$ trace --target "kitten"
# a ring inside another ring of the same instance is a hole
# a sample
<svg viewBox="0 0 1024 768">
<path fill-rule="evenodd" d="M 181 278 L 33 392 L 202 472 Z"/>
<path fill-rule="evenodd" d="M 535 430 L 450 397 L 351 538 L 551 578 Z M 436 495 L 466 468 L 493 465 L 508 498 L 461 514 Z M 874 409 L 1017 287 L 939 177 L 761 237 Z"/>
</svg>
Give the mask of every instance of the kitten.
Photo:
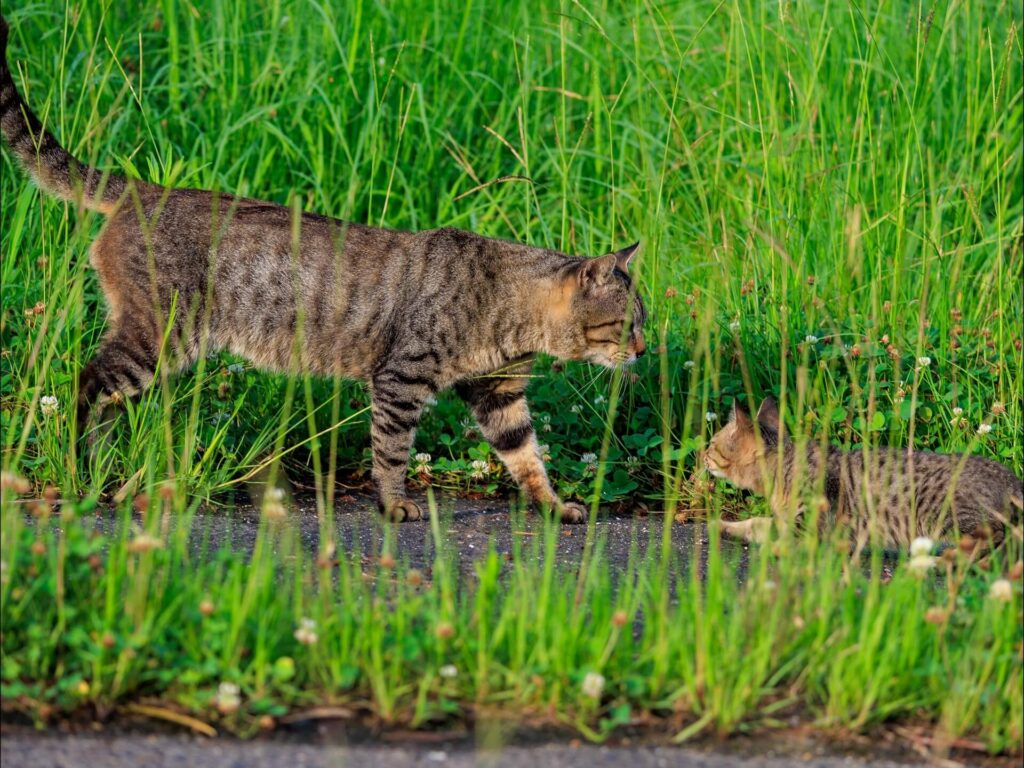
<svg viewBox="0 0 1024 768">
<path fill-rule="evenodd" d="M 0 18 L 0 128 L 15 157 L 45 192 L 108 216 L 107 226 L 91 246 L 90 258 L 109 306 L 109 327 L 98 353 L 82 370 L 79 381 L 79 429 L 104 405 L 139 392 L 151 383 L 168 323 L 170 344 L 162 364 L 178 370 L 194 362 L 201 351 L 229 350 L 265 369 L 363 380 L 371 390 L 373 473 L 381 513 L 396 521 L 421 519 L 423 511 L 406 496 L 405 481 L 410 450 L 424 403 L 438 391 L 453 386 L 469 405 L 483 432 L 531 503 L 554 509 L 567 522 L 582 522 L 586 508 L 559 500 L 549 483 L 523 393 L 535 352 L 612 367 L 630 363 L 644 353 L 644 306 L 627 271 L 638 244 L 595 259 L 576 258 L 554 251 L 490 239 L 452 228 L 414 233 L 374 228 L 307 213 L 296 215 L 284 206 L 200 190 L 172 189 L 100 172 L 73 158 L 42 125 L 19 95 L 6 61 L 7 25 Z"/>
<path fill-rule="evenodd" d="M 791 522 L 800 527 L 809 513 L 808 504 L 817 495 L 819 532 L 840 525 L 848 526 L 857 549 L 875 540 L 886 548 L 905 548 L 918 536 L 949 540 L 959 533 L 990 540 L 994 546 L 1002 541 L 1011 518 L 1019 522 L 1024 501 L 1024 486 L 1013 472 L 998 462 L 972 455 L 946 455 L 887 448 L 846 452 L 832 445 L 825 448 L 813 442 L 799 447 L 785 434 L 776 405 L 770 397 L 763 402 L 754 420 L 735 403 L 728 423 L 713 436 L 704 455 L 705 466 L 716 477 L 723 478 L 744 489 L 768 495 L 777 522 L 783 526 Z M 763 541 L 771 524 L 771 518 L 752 518 L 738 523 L 722 522 L 722 528 L 727 534 L 753 541 Z M 824 502 L 820 496 L 823 480 Z"/>
</svg>

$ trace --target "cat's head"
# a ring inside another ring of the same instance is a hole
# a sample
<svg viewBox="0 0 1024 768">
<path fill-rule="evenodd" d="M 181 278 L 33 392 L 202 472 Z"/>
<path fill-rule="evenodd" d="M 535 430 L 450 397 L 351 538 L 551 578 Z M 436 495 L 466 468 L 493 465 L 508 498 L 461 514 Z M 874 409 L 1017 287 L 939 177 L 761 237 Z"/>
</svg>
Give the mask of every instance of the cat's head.
<svg viewBox="0 0 1024 768">
<path fill-rule="evenodd" d="M 647 350 L 642 331 L 647 314 L 642 300 L 628 273 L 628 267 L 639 247 L 638 243 L 616 252 L 581 262 L 563 279 L 549 337 L 553 353 L 562 358 L 583 360 L 609 367 L 631 364 Z"/>
<path fill-rule="evenodd" d="M 756 417 L 751 417 L 743 407 L 734 402 L 729 420 L 726 425 L 713 435 L 704 454 L 704 465 L 715 477 L 727 479 L 738 487 L 764 494 L 764 479 L 765 461 L 773 462 L 777 455 L 775 449 L 783 435 L 780 416 L 774 400 L 769 397 L 762 402 Z M 773 466 L 768 463 L 769 475 Z"/>
</svg>

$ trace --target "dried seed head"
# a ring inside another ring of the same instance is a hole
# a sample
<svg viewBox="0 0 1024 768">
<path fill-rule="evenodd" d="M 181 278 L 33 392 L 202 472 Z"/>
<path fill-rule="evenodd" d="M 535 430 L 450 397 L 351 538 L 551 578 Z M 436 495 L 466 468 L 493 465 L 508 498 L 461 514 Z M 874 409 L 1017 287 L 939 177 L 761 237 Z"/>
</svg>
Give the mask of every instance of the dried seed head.
<svg viewBox="0 0 1024 768">
<path fill-rule="evenodd" d="M 451 623 L 444 621 L 437 623 L 435 629 L 435 636 L 442 640 L 451 638 L 455 635 L 455 630 Z"/>
<path fill-rule="evenodd" d="M 10 490 L 19 495 L 23 495 L 27 493 L 31 490 L 31 484 L 24 478 L 16 474 L 9 472 L 4 472 L 0 474 L 0 490 Z"/>
<path fill-rule="evenodd" d="M 105 632 L 101 638 L 100 642 L 103 648 L 108 650 L 113 648 L 116 643 L 116 638 L 109 632 Z"/>
<path fill-rule="evenodd" d="M 52 512 L 52 508 L 48 502 L 39 500 L 32 502 L 29 506 L 29 510 L 34 517 L 41 520 L 45 520 L 49 518 Z"/>
<path fill-rule="evenodd" d="M 978 542 L 972 536 L 964 535 L 961 538 L 958 544 L 960 550 L 968 554 L 972 553 L 978 545 Z"/>
<path fill-rule="evenodd" d="M 31 547 L 31 551 L 34 555 L 39 556 L 43 556 L 46 552 L 46 546 L 44 542 L 37 539 L 32 543 Z"/>
<path fill-rule="evenodd" d="M 620 628 L 626 625 L 629 619 L 627 612 L 620 609 L 615 611 L 612 617 L 612 624 L 616 627 Z"/>
<path fill-rule="evenodd" d="M 948 620 L 948 612 L 944 608 L 937 606 L 932 606 L 924 613 L 924 618 L 926 622 L 936 625 L 942 625 Z"/>
<path fill-rule="evenodd" d="M 162 500 L 166 502 L 173 500 L 176 490 L 174 481 L 170 480 L 167 480 L 160 485 L 159 490 L 159 495 Z"/>
<path fill-rule="evenodd" d="M 203 599 L 198 606 L 199 611 L 202 616 L 207 617 L 211 616 L 215 611 L 215 605 L 210 599 Z"/>
<path fill-rule="evenodd" d="M 1021 580 L 1024 575 L 1024 560 L 1018 560 L 1011 568 L 1008 575 L 1011 580 Z"/>
<path fill-rule="evenodd" d="M 135 511 L 141 514 L 145 512 L 149 507 L 149 494 L 141 493 L 134 497 L 132 504 Z"/>
<path fill-rule="evenodd" d="M 423 583 L 424 579 L 423 578 L 422 572 L 417 569 L 411 569 L 407 572 L 406 581 L 409 586 L 415 588 L 420 587 Z"/>
<path fill-rule="evenodd" d="M 396 562 L 393 556 L 389 553 L 385 552 L 379 557 L 379 564 L 382 569 L 389 570 L 395 567 Z"/>
<path fill-rule="evenodd" d="M 43 499 L 50 504 L 56 504 L 60 498 L 60 489 L 52 484 L 48 484 L 44 489 L 43 494 Z"/>
</svg>

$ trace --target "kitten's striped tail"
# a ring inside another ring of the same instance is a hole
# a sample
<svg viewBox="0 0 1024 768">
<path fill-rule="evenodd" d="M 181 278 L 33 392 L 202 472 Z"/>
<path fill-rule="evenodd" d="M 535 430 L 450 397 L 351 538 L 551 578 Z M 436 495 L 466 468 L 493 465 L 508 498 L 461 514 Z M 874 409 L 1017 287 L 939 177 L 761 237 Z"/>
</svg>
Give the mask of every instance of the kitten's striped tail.
<svg viewBox="0 0 1024 768">
<path fill-rule="evenodd" d="M 19 94 L 7 62 L 8 24 L 0 15 L 0 130 L 20 165 L 30 174 L 41 189 L 61 199 L 77 203 L 89 209 L 107 213 L 112 212 L 125 190 L 126 182 L 123 177 L 107 175 L 75 159 L 40 122 Z"/>
</svg>

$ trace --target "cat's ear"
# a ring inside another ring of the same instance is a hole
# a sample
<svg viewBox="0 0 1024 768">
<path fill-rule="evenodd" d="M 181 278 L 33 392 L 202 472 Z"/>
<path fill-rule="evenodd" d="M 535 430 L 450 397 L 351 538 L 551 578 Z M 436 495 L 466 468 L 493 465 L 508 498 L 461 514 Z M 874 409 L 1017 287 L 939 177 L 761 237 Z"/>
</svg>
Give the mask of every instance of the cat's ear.
<svg viewBox="0 0 1024 768">
<path fill-rule="evenodd" d="M 581 287 L 592 286 L 600 286 L 606 284 L 611 277 L 617 264 L 617 255 L 613 253 L 585 261 L 582 265 L 579 272 L 579 282 Z"/>
<path fill-rule="evenodd" d="M 616 262 L 617 268 L 624 272 L 627 272 L 630 264 L 640 247 L 640 241 L 620 250 L 615 252 Z"/>
<path fill-rule="evenodd" d="M 750 430 L 753 424 L 751 417 L 745 407 L 738 400 L 734 400 L 730 412 L 729 423 L 736 424 L 741 430 Z"/>
<path fill-rule="evenodd" d="M 760 426 L 769 429 L 777 434 L 781 434 L 782 430 L 781 418 L 776 404 L 773 398 L 767 397 L 762 402 L 757 414 L 757 421 Z"/>
</svg>

